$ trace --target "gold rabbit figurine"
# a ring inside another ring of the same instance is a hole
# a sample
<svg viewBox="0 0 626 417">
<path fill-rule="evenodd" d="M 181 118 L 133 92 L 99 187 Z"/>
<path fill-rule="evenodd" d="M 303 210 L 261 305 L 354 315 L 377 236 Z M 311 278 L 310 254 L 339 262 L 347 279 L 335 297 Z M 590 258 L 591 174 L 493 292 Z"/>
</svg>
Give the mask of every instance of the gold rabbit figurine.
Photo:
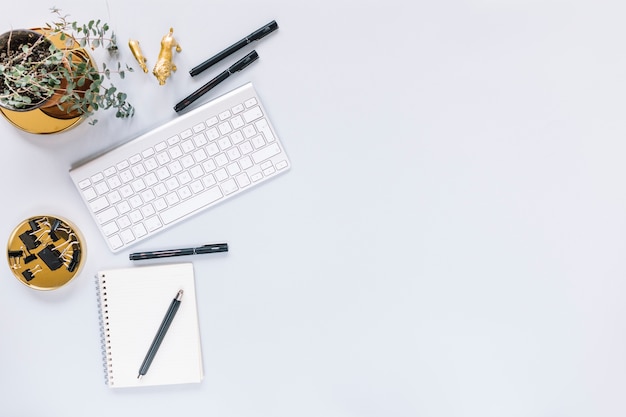
<svg viewBox="0 0 626 417">
<path fill-rule="evenodd" d="M 145 57 L 142 52 L 138 41 L 136 40 L 131 40 L 133 39 L 129 40 L 129 48 L 130 48 L 133 55 L 141 67 L 144 73 L 148 73 L 148 69 L 146 63 L 147 59 Z"/>
<path fill-rule="evenodd" d="M 173 28 L 170 28 L 169 33 L 164 36 L 161 41 L 161 48 L 158 57 L 158 59 L 153 70 L 153 73 L 159 82 L 160 85 L 164 85 L 167 79 L 171 74 L 172 71 L 176 71 L 176 67 L 172 61 L 172 48 L 176 48 L 176 52 L 180 52 L 181 48 L 177 41 L 173 38 Z"/>
</svg>

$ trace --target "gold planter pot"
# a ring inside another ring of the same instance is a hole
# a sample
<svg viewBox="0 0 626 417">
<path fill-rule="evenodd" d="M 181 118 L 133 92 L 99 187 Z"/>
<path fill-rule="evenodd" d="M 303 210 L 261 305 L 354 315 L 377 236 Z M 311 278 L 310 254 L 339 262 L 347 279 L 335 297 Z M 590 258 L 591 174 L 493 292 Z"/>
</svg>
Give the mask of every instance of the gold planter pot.
<svg viewBox="0 0 626 417">
<path fill-rule="evenodd" d="M 0 112 L 10 123 L 24 131 L 35 134 L 49 134 L 62 132 L 76 126 L 86 118 L 80 112 L 67 112 L 67 110 L 72 103 L 62 104 L 61 110 L 55 103 L 49 106 L 36 108 L 31 110 L 23 111 L 11 110 L 0 107 Z M 89 62 L 94 65 L 94 61 L 90 54 L 76 42 L 71 46 L 66 45 L 66 40 L 62 40 L 60 34 L 50 35 L 50 31 L 44 28 L 34 28 L 33 31 L 47 35 L 48 39 L 58 48 L 62 50 L 72 50 L 72 58 L 74 62 Z"/>
</svg>

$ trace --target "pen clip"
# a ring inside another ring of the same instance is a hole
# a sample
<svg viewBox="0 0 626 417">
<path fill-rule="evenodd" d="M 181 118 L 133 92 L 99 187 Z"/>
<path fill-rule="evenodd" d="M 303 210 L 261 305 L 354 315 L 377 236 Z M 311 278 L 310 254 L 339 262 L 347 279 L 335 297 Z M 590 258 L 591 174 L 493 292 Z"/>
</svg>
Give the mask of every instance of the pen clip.
<svg viewBox="0 0 626 417">
<path fill-rule="evenodd" d="M 257 30 L 248 36 L 247 39 L 248 43 L 259 40 L 261 38 L 278 29 L 278 25 L 276 21 L 274 20 L 269 23 L 263 27 Z"/>
<path fill-rule="evenodd" d="M 232 73 L 237 72 L 242 70 L 252 63 L 253 62 L 259 58 L 258 53 L 254 50 L 248 54 L 231 66 L 228 70 L 228 72 L 232 74 Z"/>
</svg>

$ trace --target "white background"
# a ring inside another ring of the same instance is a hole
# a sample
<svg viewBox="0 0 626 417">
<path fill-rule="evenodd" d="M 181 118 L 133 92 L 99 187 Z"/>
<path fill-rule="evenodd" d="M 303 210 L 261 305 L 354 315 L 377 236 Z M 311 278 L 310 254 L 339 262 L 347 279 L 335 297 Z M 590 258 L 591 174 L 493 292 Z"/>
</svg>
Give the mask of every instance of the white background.
<svg viewBox="0 0 626 417">
<path fill-rule="evenodd" d="M 179 70 L 161 87 L 151 75 L 136 71 L 122 85 L 138 109 L 134 119 L 124 122 L 102 112 L 95 127 L 85 123 L 68 132 L 50 136 L 27 135 L 1 119 L 3 198 L 0 236 L 7 236 L 20 221 L 32 215 L 57 214 L 72 220 L 85 236 L 89 255 L 80 275 L 68 285 L 51 293 L 26 289 L 5 266 L 0 277 L 0 415 L 13 417 L 128 416 L 256 416 L 281 417 L 428 416 L 561 417 L 626 415 L 626 305 L 624 301 L 626 234 L 626 30 L 623 0 L 563 0 L 323 1 L 303 3 L 288 1 L 78 1 L 3 2 L 0 29 L 35 27 L 51 20 L 48 8 L 55 5 L 79 21 L 98 17 L 110 23 L 119 35 L 124 60 L 138 68 L 125 44 L 129 38 L 139 39 L 152 69 L 162 36 L 172 27 L 184 50 L 174 58 Z M 292 161 L 292 171 L 120 254 L 109 252 L 69 179 L 70 164 L 176 117 L 171 106 L 232 63 L 233 59 L 191 80 L 188 69 L 274 18 L 281 29 L 254 45 L 261 59 L 219 86 L 204 101 L 252 80 Z M 205 377 L 201 384 L 126 390 L 108 390 L 103 381 L 94 279 L 96 270 L 132 265 L 127 256 L 130 251 L 171 248 L 221 241 L 231 244 L 229 254 L 193 256 L 197 286 Z"/>
</svg>

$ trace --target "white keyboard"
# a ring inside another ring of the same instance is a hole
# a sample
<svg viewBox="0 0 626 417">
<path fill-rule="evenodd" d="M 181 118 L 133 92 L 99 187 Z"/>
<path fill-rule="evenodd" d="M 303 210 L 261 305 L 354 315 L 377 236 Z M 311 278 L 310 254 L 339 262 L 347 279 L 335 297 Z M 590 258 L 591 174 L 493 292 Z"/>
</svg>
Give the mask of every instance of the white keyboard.
<svg viewBox="0 0 626 417">
<path fill-rule="evenodd" d="M 290 163 L 252 84 L 248 83 L 127 143 L 70 170 L 70 175 L 112 251 L 117 252 L 216 204 L 288 170 Z"/>
</svg>

